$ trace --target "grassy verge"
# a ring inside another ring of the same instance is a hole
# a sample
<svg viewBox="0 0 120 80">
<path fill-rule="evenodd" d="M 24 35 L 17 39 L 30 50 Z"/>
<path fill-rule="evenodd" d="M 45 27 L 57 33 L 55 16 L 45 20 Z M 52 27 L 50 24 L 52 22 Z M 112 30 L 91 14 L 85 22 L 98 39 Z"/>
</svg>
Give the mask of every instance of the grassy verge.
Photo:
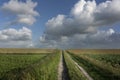
<svg viewBox="0 0 120 80">
<path fill-rule="evenodd" d="M 57 80 L 58 76 L 58 67 L 60 58 L 60 54 L 52 54 L 54 55 L 50 56 L 43 60 L 41 62 L 39 65 L 34 67 L 34 68 L 36 72 L 36 76 L 37 74 L 36 79 L 37 80 Z"/>
<path fill-rule="evenodd" d="M 113 73 L 109 68 L 108 70 L 109 66 L 108 67 L 108 68 L 104 66 L 104 63 L 102 67 L 101 64 L 103 63 L 97 62 L 94 60 L 88 57 L 86 57 L 82 55 L 77 55 L 70 53 L 69 53 L 76 62 L 80 64 L 78 65 L 81 65 L 84 69 L 85 67 L 86 71 L 90 74 L 90 76 L 94 78 L 94 80 L 120 80 L 120 77 L 118 73 L 114 74 L 116 73 Z"/>
<path fill-rule="evenodd" d="M 69 55 L 69 53 L 68 55 L 65 51 L 64 55 L 66 64 L 67 64 L 69 76 L 70 78 L 70 80 L 87 80 L 87 78 L 81 73 L 79 69 L 74 63 L 72 59 Z"/>
</svg>

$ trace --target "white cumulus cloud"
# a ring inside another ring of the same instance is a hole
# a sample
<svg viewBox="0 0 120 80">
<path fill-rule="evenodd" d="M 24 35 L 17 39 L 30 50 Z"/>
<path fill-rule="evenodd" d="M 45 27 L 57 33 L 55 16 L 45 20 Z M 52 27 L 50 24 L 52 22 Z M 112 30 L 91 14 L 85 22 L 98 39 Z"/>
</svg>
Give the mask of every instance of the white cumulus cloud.
<svg viewBox="0 0 120 80">
<path fill-rule="evenodd" d="M 40 14 L 35 10 L 36 5 L 37 7 L 37 2 L 33 2 L 32 0 L 26 0 L 26 2 L 23 2 L 19 0 L 10 0 L 10 1 L 3 4 L 2 7 L 2 11 L 5 13 L 7 13 L 15 16 L 16 17 L 14 23 L 17 23 L 15 24 L 20 23 L 28 25 L 32 25 L 36 20 L 36 18 L 34 18 Z"/>
<path fill-rule="evenodd" d="M 112 48 L 116 47 L 116 48 L 120 47 L 118 43 L 119 43 L 120 39 L 119 38 L 120 34 L 116 32 L 111 27 L 110 30 L 108 26 L 110 26 L 112 25 L 120 22 L 120 7 L 119 9 L 120 0 L 115 0 L 107 1 L 97 4 L 95 0 L 89 1 L 83 0 L 79 0 L 73 7 L 70 12 L 70 15 L 68 15 L 60 14 L 55 17 L 54 17 L 46 22 L 46 30 L 44 36 L 43 38 L 43 35 L 40 39 L 40 42 L 41 46 L 49 46 L 67 48 L 93 48 Z M 108 27 L 108 28 L 107 30 L 100 30 L 100 28 L 103 28 L 106 27 Z M 114 46 L 115 45 L 117 46 Z"/>
<path fill-rule="evenodd" d="M 29 47 L 30 44 L 31 46 L 32 42 L 32 31 L 29 29 L 25 27 L 23 27 L 23 28 L 18 30 L 11 28 L 3 30 L 0 30 L 0 47 Z"/>
</svg>

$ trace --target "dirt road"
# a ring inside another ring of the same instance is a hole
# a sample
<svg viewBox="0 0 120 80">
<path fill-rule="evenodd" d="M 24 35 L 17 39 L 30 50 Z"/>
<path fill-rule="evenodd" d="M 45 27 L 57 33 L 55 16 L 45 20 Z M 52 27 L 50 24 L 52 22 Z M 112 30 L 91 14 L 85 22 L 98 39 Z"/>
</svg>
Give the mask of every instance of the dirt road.
<svg viewBox="0 0 120 80">
<path fill-rule="evenodd" d="M 73 60 L 69 54 L 68 55 L 72 60 L 74 63 L 80 70 L 88 80 L 93 80 L 93 79 L 86 71 L 86 70 L 79 65 L 78 64 L 78 63 Z"/>
<path fill-rule="evenodd" d="M 58 69 L 58 80 L 71 80 L 69 78 L 68 71 L 64 58 L 63 52 L 61 52 L 61 56 Z"/>
</svg>

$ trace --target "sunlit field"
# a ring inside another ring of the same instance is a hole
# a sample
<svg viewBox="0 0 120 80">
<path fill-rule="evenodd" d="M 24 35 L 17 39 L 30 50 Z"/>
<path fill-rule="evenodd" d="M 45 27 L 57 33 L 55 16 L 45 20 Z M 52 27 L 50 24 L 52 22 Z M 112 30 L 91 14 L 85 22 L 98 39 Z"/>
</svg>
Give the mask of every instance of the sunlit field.
<svg viewBox="0 0 120 80">
<path fill-rule="evenodd" d="M 61 54 L 57 54 L 60 52 L 53 50 L 55 51 L 51 50 L 34 50 L 33 48 L 33 50 L 21 49 L 22 50 L 18 49 L 6 49 L 7 53 L 5 55 L 5 52 L 0 54 L 0 80 L 50 80 L 48 79 L 52 80 L 56 80 L 57 78 L 57 70 L 59 59 L 59 55 Z M 25 54 L 24 50 L 27 52 Z M 20 53 L 15 53 L 18 51 Z M 36 51 L 35 52 L 35 53 L 32 52 Z M 13 54 L 12 52 L 13 50 Z"/>
<path fill-rule="evenodd" d="M 76 62 L 78 62 L 78 64 L 85 68 L 88 73 L 96 80 L 119 80 L 120 78 L 120 50 L 116 49 L 118 50 L 103 50 L 105 49 L 101 50 L 86 50 L 82 49 L 84 50 L 80 49 L 82 50 L 69 50 L 69 53 Z"/>
<path fill-rule="evenodd" d="M 120 80 L 120 50 L 86 50 L 67 50 L 43 49 L 5 49 L 1 49 L 1 52 L 4 51 L 2 52 L 4 53 L 0 53 L 0 80 L 59 80 L 63 79 L 68 80 L 91 80 L 89 79 L 96 80 Z M 62 59 L 61 61 L 61 57 L 62 55 Z M 35 53 L 32 52 L 35 51 Z M 62 64 L 59 63 L 62 62 Z M 81 69 L 82 67 L 83 69 L 83 70 Z M 63 71 L 58 71 L 61 70 Z M 6 50 L 6 54 L 5 52 Z M 13 54 L 12 52 L 13 50 Z M 60 67 L 61 66 L 63 67 Z M 88 74 L 85 74 L 86 73 Z"/>
</svg>

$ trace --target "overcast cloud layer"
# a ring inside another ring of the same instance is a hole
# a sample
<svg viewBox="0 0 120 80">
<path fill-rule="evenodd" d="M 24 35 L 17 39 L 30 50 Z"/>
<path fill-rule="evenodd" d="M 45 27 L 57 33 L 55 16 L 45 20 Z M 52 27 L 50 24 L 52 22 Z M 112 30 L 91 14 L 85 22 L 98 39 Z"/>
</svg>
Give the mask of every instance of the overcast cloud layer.
<svg viewBox="0 0 120 80">
<path fill-rule="evenodd" d="M 99 28 L 104 27 L 108 27 L 112 25 L 120 22 L 120 7 L 119 9 L 120 0 L 115 0 L 103 2 L 99 4 L 96 4 L 95 0 L 91 1 L 79 0 L 73 7 L 70 12 L 70 15 L 59 14 L 51 19 L 46 23 L 46 29 L 45 34 L 41 37 L 40 38 L 40 48 L 41 46 L 48 47 L 67 48 L 120 48 L 120 33 L 117 33 L 116 31 L 111 28 L 107 30 L 99 30 Z"/>
</svg>

